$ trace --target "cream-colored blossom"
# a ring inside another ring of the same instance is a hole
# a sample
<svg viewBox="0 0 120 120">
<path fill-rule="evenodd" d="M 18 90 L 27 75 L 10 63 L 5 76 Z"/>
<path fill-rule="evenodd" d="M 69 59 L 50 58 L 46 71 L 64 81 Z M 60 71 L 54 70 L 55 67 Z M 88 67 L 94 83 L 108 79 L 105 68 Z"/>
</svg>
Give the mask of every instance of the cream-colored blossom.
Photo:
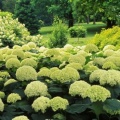
<svg viewBox="0 0 120 120">
<path fill-rule="evenodd" d="M 55 113 L 57 114 L 53 115 L 53 119 L 58 120 L 66 120 L 66 118 L 63 114 L 59 113 Z"/>
<path fill-rule="evenodd" d="M 18 81 L 24 81 L 37 80 L 37 73 L 35 69 L 33 67 L 29 66 L 21 66 L 23 67 L 19 67 L 16 72 L 16 77 Z"/>
<path fill-rule="evenodd" d="M 1 99 L 5 97 L 5 93 L 1 91 L 0 92 L 0 97 Z"/>
<path fill-rule="evenodd" d="M 15 93 L 12 93 L 8 95 L 7 100 L 8 103 L 14 103 L 18 101 L 19 100 L 21 100 L 21 96 L 19 94 Z"/>
<path fill-rule="evenodd" d="M 24 92 L 26 93 L 24 94 L 28 97 L 39 96 L 45 96 L 49 93 L 47 92 L 48 90 L 47 86 L 43 83 L 39 81 L 34 81 L 30 83 L 29 83 L 26 88 Z"/>
<path fill-rule="evenodd" d="M 18 82 L 14 79 L 11 79 L 7 80 L 4 84 L 4 86 L 6 86 L 13 83 Z"/>
<path fill-rule="evenodd" d="M 36 44 L 33 42 L 29 42 L 27 45 L 31 48 L 36 48 Z"/>
<path fill-rule="evenodd" d="M 101 67 L 104 63 L 104 58 L 102 57 L 98 57 L 93 60 L 93 64 Z"/>
<path fill-rule="evenodd" d="M 2 100 L 1 99 L 0 97 L 0 111 L 3 112 L 4 108 L 4 104 Z"/>
<path fill-rule="evenodd" d="M 23 59 L 24 59 L 24 53 L 22 49 L 13 49 L 13 50 L 12 54 L 15 55 L 17 55 L 18 58 Z"/>
<path fill-rule="evenodd" d="M 101 101 L 104 102 L 107 98 L 111 97 L 111 93 L 105 88 L 101 86 L 97 85 L 94 85 L 90 87 L 87 91 L 87 96 L 90 98 L 91 102 Z"/>
<path fill-rule="evenodd" d="M 109 56 L 113 55 L 114 53 L 114 51 L 109 49 L 107 50 L 105 50 L 103 54 L 103 55 L 108 57 Z"/>
<path fill-rule="evenodd" d="M 17 56 L 15 55 L 8 55 L 6 56 L 5 57 L 5 61 L 6 61 L 11 58 L 16 58 L 17 60 Z"/>
<path fill-rule="evenodd" d="M 28 116 L 20 115 L 22 116 L 17 116 L 12 119 L 13 120 L 30 120 L 26 117 Z"/>
<path fill-rule="evenodd" d="M 25 51 L 29 51 L 31 49 L 28 45 L 24 44 L 26 45 L 22 45 L 22 50 Z"/>
<path fill-rule="evenodd" d="M 82 70 L 83 68 L 81 64 L 79 63 L 71 63 L 65 66 L 67 67 L 71 67 L 77 70 Z"/>
<path fill-rule="evenodd" d="M 82 80 L 79 81 L 76 81 L 70 85 L 69 92 L 70 95 L 72 96 L 76 96 L 77 95 L 83 97 L 81 98 L 86 98 L 87 96 L 86 91 L 92 86 L 86 82 Z"/>
<path fill-rule="evenodd" d="M 50 105 L 53 111 L 61 110 L 65 110 L 69 104 L 67 99 L 62 98 L 58 96 L 53 98 L 50 100 Z"/>
<path fill-rule="evenodd" d="M 46 97 L 42 96 L 40 97 L 35 100 L 34 101 L 32 105 L 32 107 L 35 111 L 36 112 L 40 111 L 39 110 L 43 113 L 45 113 L 47 108 L 50 107 L 50 99 Z"/>
</svg>

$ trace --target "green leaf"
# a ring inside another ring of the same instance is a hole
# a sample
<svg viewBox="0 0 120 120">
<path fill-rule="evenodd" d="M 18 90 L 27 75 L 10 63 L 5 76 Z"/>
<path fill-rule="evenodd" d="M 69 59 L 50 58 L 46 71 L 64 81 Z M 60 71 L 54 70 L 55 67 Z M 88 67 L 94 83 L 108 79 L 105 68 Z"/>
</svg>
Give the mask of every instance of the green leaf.
<svg viewBox="0 0 120 120">
<path fill-rule="evenodd" d="M 91 104 L 74 104 L 70 106 L 68 106 L 68 108 L 66 110 L 67 112 L 73 114 L 77 113 L 81 113 L 85 111 L 90 105 Z"/>
</svg>

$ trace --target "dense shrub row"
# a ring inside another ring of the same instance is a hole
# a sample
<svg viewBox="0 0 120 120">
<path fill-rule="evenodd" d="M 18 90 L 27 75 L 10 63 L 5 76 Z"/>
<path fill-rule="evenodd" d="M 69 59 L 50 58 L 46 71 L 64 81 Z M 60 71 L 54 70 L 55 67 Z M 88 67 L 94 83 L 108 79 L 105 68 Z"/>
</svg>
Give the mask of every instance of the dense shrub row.
<svg viewBox="0 0 120 120">
<path fill-rule="evenodd" d="M 37 47 L 35 43 L 29 42 L 29 43 L 21 46 L 15 45 L 11 48 L 6 47 L 0 49 L 0 106 L 0 119 L 3 120 L 41 120 L 49 119 L 64 120 L 79 120 L 80 118 L 84 120 L 100 119 L 101 120 L 112 120 L 113 118 L 118 119 L 120 115 L 120 99 L 119 101 L 120 93 L 120 50 L 114 50 L 115 46 L 110 45 L 106 46 L 100 51 L 97 46 L 93 44 L 89 44 L 84 46 L 73 47 L 72 45 L 66 45 L 62 48 L 54 48 L 50 49 L 43 47 Z"/>
</svg>

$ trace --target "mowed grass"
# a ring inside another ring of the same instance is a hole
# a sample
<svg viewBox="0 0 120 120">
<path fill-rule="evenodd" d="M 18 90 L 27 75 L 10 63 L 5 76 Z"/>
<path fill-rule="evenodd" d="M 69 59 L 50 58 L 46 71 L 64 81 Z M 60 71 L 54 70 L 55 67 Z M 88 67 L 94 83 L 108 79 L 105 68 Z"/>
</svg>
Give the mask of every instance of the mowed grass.
<svg viewBox="0 0 120 120">
<path fill-rule="evenodd" d="M 68 44 L 70 44 L 74 46 L 81 46 L 87 44 L 91 39 L 92 41 L 92 39 L 96 33 L 100 33 L 101 30 L 107 26 L 103 23 L 101 22 L 96 22 L 96 24 L 90 23 L 89 24 L 85 23 L 75 24 L 75 26 L 80 26 L 80 25 L 85 27 L 87 30 L 87 34 L 85 38 L 71 38 L 69 34 L 68 32 L 67 34 L 68 40 Z M 47 46 L 48 42 L 49 39 L 53 30 L 53 26 L 45 26 L 44 28 L 43 26 L 40 30 L 40 34 L 43 36 L 42 41 L 43 45 Z"/>
</svg>

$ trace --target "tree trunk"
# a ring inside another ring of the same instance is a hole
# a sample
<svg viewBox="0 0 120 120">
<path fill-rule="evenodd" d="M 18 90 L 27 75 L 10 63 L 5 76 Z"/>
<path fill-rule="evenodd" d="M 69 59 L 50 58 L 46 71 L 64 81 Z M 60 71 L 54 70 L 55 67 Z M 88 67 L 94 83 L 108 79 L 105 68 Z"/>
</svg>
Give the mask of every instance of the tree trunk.
<svg viewBox="0 0 120 120">
<path fill-rule="evenodd" d="M 111 28 L 116 25 L 116 21 L 115 20 L 111 20 L 107 19 L 107 24 L 106 28 Z"/>
<path fill-rule="evenodd" d="M 68 28 L 73 27 L 74 23 L 74 19 L 72 13 L 72 9 L 69 13 L 68 22 L 68 27 L 70 27 Z"/>
<path fill-rule="evenodd" d="M 86 17 L 87 23 L 88 25 L 90 21 L 90 16 L 89 15 Z"/>
<path fill-rule="evenodd" d="M 94 15 L 93 20 L 93 24 L 96 24 L 96 19 Z"/>
</svg>

